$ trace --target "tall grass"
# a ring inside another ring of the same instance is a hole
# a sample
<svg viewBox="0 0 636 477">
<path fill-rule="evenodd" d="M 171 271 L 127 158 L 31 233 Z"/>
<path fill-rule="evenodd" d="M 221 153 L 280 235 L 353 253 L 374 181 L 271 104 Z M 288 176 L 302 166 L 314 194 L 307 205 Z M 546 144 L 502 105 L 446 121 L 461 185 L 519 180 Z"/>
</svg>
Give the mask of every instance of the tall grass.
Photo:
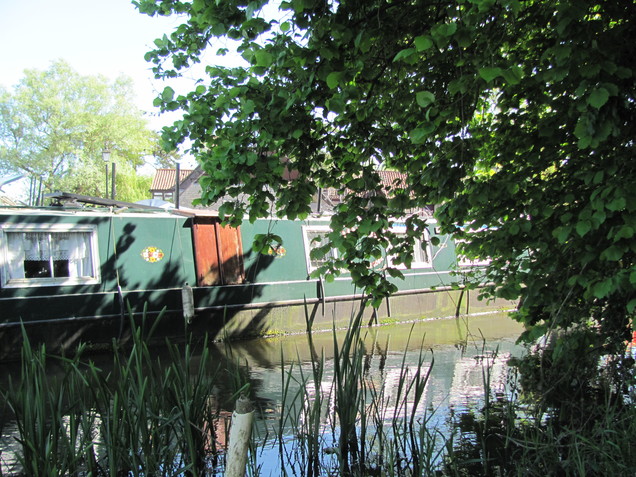
<svg viewBox="0 0 636 477">
<path fill-rule="evenodd" d="M 434 361 L 423 351 L 416 362 L 408 364 L 404 353 L 398 377 L 387 381 L 385 365 L 388 343 L 384 349 L 378 346 L 380 379 L 374 378 L 369 361 L 370 353 L 366 346 L 361 323 L 362 313 L 352 316 L 348 330 L 341 332 L 333 331 L 333 362 L 326 363 L 324 352 L 316 350 L 311 327 L 311 320 L 308 315 L 307 345 L 314 356 L 308 373 L 299 362 L 281 368 L 283 413 L 279 421 L 277 438 L 282 475 L 320 476 L 325 475 L 360 476 L 375 475 L 398 476 L 428 475 L 441 461 L 441 434 L 427 426 L 430 418 L 423 410 L 424 396 Z M 287 436 L 291 433 L 296 437 L 290 441 Z M 326 373 L 327 364 L 333 372 Z"/>
<path fill-rule="evenodd" d="M 333 330 L 333 358 L 326 358 L 324 350 L 317 349 L 311 329 L 311 317 L 307 315 L 307 343 L 313 358 L 310 363 L 294 362 L 281 366 L 280 413 L 271 434 L 257 435 L 252 445 L 249 474 L 256 476 L 264 472 L 257 448 L 271 447 L 278 454 L 279 475 L 356 477 L 380 475 L 388 477 L 437 476 L 632 475 L 636 462 L 636 412 L 633 406 L 619 406 L 608 391 L 596 411 L 598 417 L 584 428 L 567 428 L 545 411 L 520 400 L 514 373 L 506 390 L 493 391 L 491 373 L 495 355 L 484 354 L 482 407 L 450 414 L 449 422 L 441 423 L 425 400 L 435 362 L 434 352 L 421 347 L 416 359 L 405 351 L 397 368 L 386 367 L 389 344 L 369 343 L 361 324 L 362 313 L 353 316 L 347 331 Z M 81 346 L 73 357 L 49 356 L 44 347 L 32 348 L 25 333 L 20 373 L 2 396 L 16 424 L 19 445 L 18 469 L 7 469 L 0 455 L 0 474 L 39 476 L 191 476 L 220 475 L 223 470 L 227 416 L 235 397 L 252 392 L 245 369 L 226 344 L 230 364 L 222 368 L 214 360 L 207 341 L 196 352 L 189 343 L 179 347 L 166 344 L 167 353 L 158 359 L 146 343 L 154 330 L 132 324 L 132 344 L 125 348 L 115 347 L 108 373 L 94 363 Z M 49 373 L 53 363 L 60 372 Z M 281 363 L 287 362 L 281 351 Z"/>
<path fill-rule="evenodd" d="M 613 399 L 611 389 L 606 390 L 605 401 L 589 403 L 597 417 L 586 427 L 565 428 L 558 422 L 558 412 L 519 399 L 521 392 L 514 368 L 509 369 L 509 380 L 506 388 L 496 389 L 492 380 L 492 370 L 499 353 L 481 349 L 483 397 L 480 406 L 450 414 L 448 425 L 441 427 L 434 410 L 422 406 L 435 362 L 434 355 L 421 348 L 418 359 L 408 362 L 404 353 L 393 387 L 380 359 L 380 378 L 373 379 L 368 371 L 370 351 L 366 347 L 360 322 L 361 315 L 356 315 L 345 332 L 333 332 L 333 375 L 327 375 L 324 354 L 315 351 L 309 319 L 307 341 L 314 357 L 310 372 L 306 374 L 300 364 L 293 364 L 282 370 L 284 409 L 289 410 L 280 417 L 278 439 L 281 465 L 290 461 L 283 474 L 318 476 L 453 476 L 634 475 L 636 460 L 636 410 Z M 291 442 L 285 438 L 291 428 L 296 438 Z"/>
<path fill-rule="evenodd" d="M 197 354 L 196 365 L 190 345 L 179 348 L 168 344 L 169 358 L 162 361 L 153 358 L 141 327 L 133 326 L 132 347 L 128 349 L 114 348 L 112 372 L 105 372 L 84 356 L 84 350 L 80 348 L 73 359 L 48 356 L 44 347 L 33 349 L 24 335 L 21 373 L 17 382 L 11 382 L 5 397 L 16 422 L 21 450 L 17 457 L 21 473 L 29 476 L 82 475 L 107 476 L 130 476 L 207 475 L 223 463 L 216 459 L 222 447 L 218 441 L 217 431 L 226 432 L 219 411 L 227 403 L 214 403 L 215 383 L 229 381 L 212 361 L 207 345 Z M 52 378 L 47 371 L 53 361 L 63 370 Z"/>
</svg>

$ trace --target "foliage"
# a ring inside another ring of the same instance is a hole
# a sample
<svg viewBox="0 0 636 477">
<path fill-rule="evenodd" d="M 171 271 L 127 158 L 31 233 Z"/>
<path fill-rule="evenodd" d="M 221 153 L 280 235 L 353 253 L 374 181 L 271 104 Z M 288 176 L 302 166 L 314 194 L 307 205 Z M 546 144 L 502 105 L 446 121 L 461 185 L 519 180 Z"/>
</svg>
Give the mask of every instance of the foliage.
<svg viewBox="0 0 636 477">
<path fill-rule="evenodd" d="M 634 452 L 629 443 L 634 437 L 634 407 L 619 407 L 614 403 L 589 403 L 587 409 L 594 417 L 588 416 L 588 428 L 573 428 L 556 424 L 552 419 L 543 420 L 531 410 L 521 406 L 519 401 L 500 395 L 482 412 L 471 410 L 454 415 L 452 420 L 455 438 L 447 442 L 448 449 L 440 475 L 521 476 L 533 476 L 630 475 L 634 462 Z"/>
<path fill-rule="evenodd" d="M 280 385 L 262 385 L 258 371 L 254 377 L 229 346 L 220 355 L 211 342 L 189 334 L 184 346 L 151 347 L 154 323 L 144 321 L 140 327 L 131 324 L 132 346 L 116 346 L 111 360 L 92 354 L 82 345 L 72 357 L 52 356 L 42 347 L 32 349 L 26 333 L 18 377 L 0 392 L 11 426 L 0 420 L 0 439 L 16 439 L 18 468 L 13 465 L 10 451 L 0 461 L 1 475 L 222 475 L 229 411 L 237 396 L 248 390 L 261 388 L 269 397 L 260 402 L 256 392 L 253 398 L 262 412 L 259 423 L 275 428 L 253 441 L 250 475 L 266 475 L 261 465 L 283 475 L 322 476 L 332 475 L 353 476 L 532 476 L 631 475 L 636 462 L 636 407 L 611 401 L 612 391 L 600 385 L 597 401 L 581 400 L 576 425 L 551 410 L 524 405 L 519 399 L 515 375 L 509 374 L 506 384 L 497 384 L 492 374 L 497 352 L 483 346 L 473 349 L 474 363 L 482 371 L 483 402 L 450 410 L 447 423 L 437 418 L 442 409 L 428 407 L 431 389 L 437 381 L 431 371 L 436 365 L 433 350 L 404 351 L 404 355 L 362 335 L 358 314 L 346 332 L 333 331 L 334 358 L 326 358 L 325 348 L 308 333 L 306 344 L 314 358 L 305 362 L 285 356 L 281 347 Z M 273 391 L 278 406 L 275 419 L 270 413 Z M 201 351 L 194 351 L 194 342 L 201 342 Z M 266 451 L 270 447 L 278 451 L 277 457 Z M 308 329 L 312 319 L 308 311 Z"/>
<path fill-rule="evenodd" d="M 164 111 L 183 110 L 184 118 L 165 130 L 162 138 L 172 147 L 186 140 L 208 176 L 203 181 L 203 203 L 210 203 L 226 194 L 237 199 L 221 209 L 232 222 L 273 213 L 299 219 L 310 213 L 309 203 L 320 188 L 334 187 L 347 197 L 332 216 L 330 240 L 340 253 L 337 261 L 319 272 L 336 275 L 346 266 L 359 286 L 379 297 L 394 290 L 369 263 L 379 250 L 388 249 L 408 263 L 412 239 L 426 226 L 414 210 L 433 203 L 442 230 L 468 239 L 461 249 L 468 257 L 490 257 L 488 295 L 522 300 L 518 318 L 529 326 L 525 337 L 531 341 L 555 328 L 588 327 L 593 338 L 583 352 L 597 355 L 623 350 L 636 304 L 635 234 L 636 230 L 635 101 L 634 54 L 636 3 L 622 1 L 490 0 L 434 1 L 412 0 L 356 0 L 214 1 L 138 0 L 139 11 L 151 15 L 181 14 L 185 22 L 171 34 L 155 41 L 156 48 L 147 54 L 158 77 L 173 77 L 204 59 L 206 74 L 193 91 L 179 96 L 168 86 L 156 101 Z M 377 169 L 390 168 L 409 174 L 405 185 L 396 184 L 391 194 L 382 194 Z M 207 50 L 217 48 L 220 56 L 234 48 L 246 66 L 224 67 L 213 65 Z M 390 231 L 395 217 L 406 219 L 409 232 L 403 240 Z M 298 180 L 286 180 L 285 169 L 297 171 Z"/>
<path fill-rule="evenodd" d="M 101 76 L 81 76 L 63 61 L 56 61 L 46 71 L 26 70 L 23 79 L 10 91 L 0 89 L 0 171 L 23 174 L 43 182 L 45 193 L 60 190 L 88 195 L 102 196 L 105 188 L 104 166 L 102 151 L 107 148 L 111 153 L 110 161 L 115 162 L 124 174 L 117 176 L 119 199 L 128 200 L 139 195 L 134 193 L 129 196 L 128 190 L 138 188 L 139 181 L 135 177 L 135 170 L 144 164 L 145 157 L 154 156 L 159 146 L 158 135 L 149 129 L 141 111 L 132 104 L 132 81 L 122 76 L 111 83 Z"/>
<path fill-rule="evenodd" d="M 233 390 L 232 385 L 241 380 L 241 376 L 230 375 L 235 369 L 222 369 L 213 360 L 207 340 L 195 357 L 190 343 L 181 348 L 172 344 L 166 344 L 167 356 L 158 356 L 149 344 L 155 327 L 161 319 L 160 315 L 146 332 L 146 316 L 139 326 L 131 316 L 131 346 L 116 346 L 110 363 L 101 369 L 88 354 L 88 346 L 81 345 L 72 358 L 48 355 L 43 345 L 33 349 L 25 332 L 21 359 L 20 374 L 0 395 L 12 413 L 17 429 L 17 468 L 8 468 L 12 475 L 50 476 L 83 475 L 105 476 L 126 475 L 216 475 L 215 469 L 221 462 L 220 453 L 226 442 L 224 418 L 219 412 L 229 406 L 242 388 Z"/>
</svg>

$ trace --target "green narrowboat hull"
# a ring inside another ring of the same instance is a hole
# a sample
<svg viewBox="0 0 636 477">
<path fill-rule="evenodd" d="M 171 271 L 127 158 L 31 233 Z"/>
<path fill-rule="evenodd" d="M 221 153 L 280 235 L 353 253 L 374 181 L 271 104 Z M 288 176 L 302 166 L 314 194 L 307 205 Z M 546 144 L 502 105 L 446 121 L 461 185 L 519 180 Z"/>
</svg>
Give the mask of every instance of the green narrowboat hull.
<svg viewBox="0 0 636 477">
<path fill-rule="evenodd" d="M 18 356 L 22 345 L 22 326 L 32 341 L 45 343 L 49 349 L 58 351 L 71 350 L 81 342 L 97 349 L 110 346 L 114 339 L 124 343 L 130 335 L 130 318 L 149 326 L 162 316 L 154 336 L 158 339 L 180 340 L 189 335 L 219 339 L 301 332 L 306 330 L 306 317 L 311 317 L 315 331 L 345 327 L 364 299 L 345 274 L 330 283 L 311 277 L 307 230 L 328 227 L 328 218 L 315 218 L 307 221 L 261 220 L 243 225 L 232 240 L 240 256 L 223 259 L 221 250 L 209 254 L 216 262 L 209 271 L 199 255 L 205 255 L 206 240 L 216 231 L 216 240 L 220 240 L 218 220 L 195 212 L 152 210 L 114 210 L 58 207 L 42 209 L 15 208 L 0 210 L 0 256 L 2 271 L 0 294 L 0 359 L 5 360 Z M 376 323 L 453 316 L 457 314 L 487 312 L 511 307 L 511 303 L 487 303 L 476 300 L 476 293 L 456 289 L 451 286 L 458 279 L 450 273 L 456 266 L 455 248 L 449 237 L 440 237 L 440 245 L 431 249 L 431 266 L 404 271 L 405 279 L 394 281 L 400 290 L 376 310 L 367 310 L 367 322 Z M 93 249 L 94 270 L 74 274 L 64 270 L 65 278 L 41 278 L 39 269 L 33 272 L 33 262 L 40 266 L 50 258 L 52 270 L 78 250 L 78 246 L 51 245 L 51 251 L 45 253 L 33 244 L 49 237 L 61 243 L 74 230 L 84 230 L 83 258 L 85 268 L 90 268 L 87 249 Z M 284 239 L 283 247 L 263 255 L 250 250 L 254 235 L 273 232 Z M 192 288 L 194 318 L 184 317 L 183 289 Z M 21 239 L 24 243 L 18 252 L 14 247 Z M 223 269 L 232 262 L 233 270 Z M 208 273 L 215 266 L 217 275 Z M 24 263 L 24 270 L 14 271 Z"/>
</svg>

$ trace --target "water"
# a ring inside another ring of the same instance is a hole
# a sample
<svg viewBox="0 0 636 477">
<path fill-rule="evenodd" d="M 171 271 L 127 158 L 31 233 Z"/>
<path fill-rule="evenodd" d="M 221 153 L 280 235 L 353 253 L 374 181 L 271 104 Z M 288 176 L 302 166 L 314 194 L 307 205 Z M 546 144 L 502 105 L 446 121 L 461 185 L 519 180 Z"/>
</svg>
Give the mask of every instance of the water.
<svg viewBox="0 0 636 477">
<path fill-rule="evenodd" d="M 473 317 L 388 325 L 363 330 L 364 354 L 363 366 L 365 385 L 379 395 L 382 409 L 374 414 L 389 422 L 396 417 L 416 416 L 442 432 L 448 432 L 448 417 L 450 413 L 481 407 L 484 399 L 485 377 L 489 379 L 490 391 L 494 394 L 506 392 L 507 370 L 506 361 L 513 355 L 519 355 L 523 350 L 514 343 L 523 329 L 504 314 L 485 314 Z M 311 347 L 306 335 L 287 336 L 213 345 L 214 362 L 222 368 L 230 368 L 239 362 L 242 378 L 247 384 L 256 409 L 255 441 L 259 444 L 255 456 L 260 475 L 280 476 L 280 465 L 286 465 L 291 474 L 302 475 L 302 469 L 294 470 L 291 462 L 282 462 L 275 436 L 279 430 L 280 416 L 288 416 L 283 426 L 283 443 L 292 455 L 299 431 L 310 418 L 305 411 L 318 394 L 323 398 L 323 417 L 320 422 L 322 433 L 320 446 L 327 454 L 338 446 L 338 423 L 334 418 L 334 333 L 315 333 Z M 5 472 L 14 461 L 18 445 L 15 439 L 15 425 L 9 422 L 0 441 L 2 468 Z M 409 382 L 417 372 L 428 376 L 421 399 L 415 403 L 414 396 L 408 396 L 401 404 L 397 398 L 405 382 Z M 218 382 L 218 398 L 228 402 L 233 390 L 229 383 Z M 313 383 L 311 363 L 324 362 L 323 376 L 319 383 Z M 17 366 L 3 365 L 2 386 L 6 385 L 6 375 L 17 375 Z M 110 356 L 96 356 L 95 361 L 106 370 L 110 362 Z M 341 348 L 345 330 L 336 332 L 338 346 Z M 292 396 L 301 396 L 290 404 Z M 156 348 L 155 353 L 161 356 L 162 350 Z"/>
<path fill-rule="evenodd" d="M 426 420 L 428 426 L 445 434 L 450 432 L 448 428 L 450 412 L 458 414 L 470 409 L 480 409 L 484 402 L 485 378 L 492 396 L 506 394 L 508 373 L 507 360 L 522 353 L 522 348 L 514 343 L 522 329 L 503 314 L 495 315 L 490 314 L 477 317 L 393 325 L 371 329 L 364 333 L 365 352 L 364 367 L 366 380 L 381 397 L 383 408 L 380 412 L 387 426 L 396 416 L 404 418 L 414 414 L 421 421 Z M 308 399 L 314 398 L 318 387 L 323 397 L 333 414 L 334 353 L 333 336 L 327 333 L 314 336 L 314 350 L 310 349 L 304 336 L 264 340 L 261 347 L 246 343 L 246 347 L 233 347 L 233 352 L 239 354 L 248 363 L 256 394 L 264 400 L 256 438 L 274 434 L 280 415 L 284 412 L 290 413 L 289 409 L 281 410 L 282 383 L 280 366 L 282 349 L 286 372 L 293 377 L 288 395 L 298 391 L 292 386 L 308 381 Z M 261 463 L 260 475 L 280 476 L 280 465 L 290 466 L 289 462 L 281 462 L 277 447 L 263 440 L 257 460 Z M 423 396 L 415 405 L 413 395 L 408 396 L 402 404 L 397 400 L 398 394 L 405 391 L 399 386 L 412 379 L 419 368 L 423 376 L 430 371 Z M 339 424 L 325 417 L 322 423 L 323 434 L 322 449 L 338 448 L 338 432 L 330 431 Z M 312 356 L 324 356 L 325 366 L 323 378 L 318 386 L 312 381 Z M 286 425 L 286 434 L 291 437 L 298 426 L 295 419 Z M 302 410 L 296 410 L 299 423 L 305 419 Z M 303 475 L 301 470 L 290 475 Z"/>
</svg>

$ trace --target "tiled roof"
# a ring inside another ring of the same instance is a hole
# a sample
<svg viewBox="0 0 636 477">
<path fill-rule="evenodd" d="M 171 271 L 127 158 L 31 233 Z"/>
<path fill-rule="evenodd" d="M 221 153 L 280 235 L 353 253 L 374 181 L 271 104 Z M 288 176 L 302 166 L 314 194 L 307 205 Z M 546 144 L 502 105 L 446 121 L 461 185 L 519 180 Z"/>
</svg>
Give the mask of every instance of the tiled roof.
<svg viewBox="0 0 636 477">
<path fill-rule="evenodd" d="M 157 169 L 150 189 L 152 191 L 171 191 L 175 189 L 176 169 Z M 194 171 L 189 169 L 180 169 L 180 183 L 190 175 Z"/>
<path fill-rule="evenodd" d="M 397 171 L 379 170 L 378 173 L 384 190 L 388 191 L 396 187 L 402 188 L 406 186 L 406 174 Z"/>
</svg>

